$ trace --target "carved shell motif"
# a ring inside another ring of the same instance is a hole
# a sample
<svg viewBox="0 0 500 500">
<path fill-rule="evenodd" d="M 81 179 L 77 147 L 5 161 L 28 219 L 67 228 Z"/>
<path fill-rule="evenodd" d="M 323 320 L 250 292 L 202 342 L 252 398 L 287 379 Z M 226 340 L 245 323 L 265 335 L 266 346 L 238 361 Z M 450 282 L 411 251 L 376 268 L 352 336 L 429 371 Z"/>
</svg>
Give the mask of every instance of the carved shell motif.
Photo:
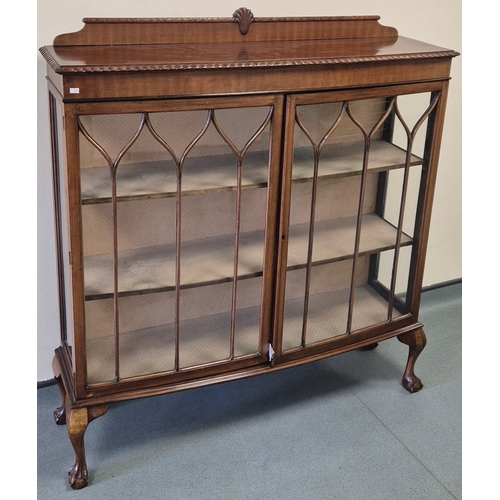
<svg viewBox="0 0 500 500">
<path fill-rule="evenodd" d="M 247 8 L 242 7 L 236 10 L 233 15 L 233 20 L 238 23 L 240 32 L 242 35 L 246 35 L 249 31 L 250 25 L 254 20 L 254 16 L 252 12 Z"/>
</svg>

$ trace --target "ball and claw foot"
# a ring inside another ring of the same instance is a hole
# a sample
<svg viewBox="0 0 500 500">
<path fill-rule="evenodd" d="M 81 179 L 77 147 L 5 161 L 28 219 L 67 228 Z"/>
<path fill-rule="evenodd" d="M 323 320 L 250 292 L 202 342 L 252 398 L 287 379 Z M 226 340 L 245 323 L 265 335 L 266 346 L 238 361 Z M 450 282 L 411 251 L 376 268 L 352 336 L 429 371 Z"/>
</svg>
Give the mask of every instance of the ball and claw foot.
<svg viewBox="0 0 500 500">
<path fill-rule="evenodd" d="M 66 423 L 66 414 L 64 406 L 61 406 L 56 409 L 53 413 L 55 422 L 57 425 L 65 425 Z"/>
<path fill-rule="evenodd" d="M 423 388 L 423 384 L 419 378 L 416 376 L 412 376 L 414 377 L 403 377 L 402 382 L 403 387 L 409 392 L 411 393 L 415 393 L 419 391 Z"/>
<path fill-rule="evenodd" d="M 88 476 L 88 472 L 86 467 L 81 467 L 76 463 L 73 465 L 68 473 L 68 479 L 71 489 L 78 490 L 84 488 L 89 485 Z"/>
</svg>

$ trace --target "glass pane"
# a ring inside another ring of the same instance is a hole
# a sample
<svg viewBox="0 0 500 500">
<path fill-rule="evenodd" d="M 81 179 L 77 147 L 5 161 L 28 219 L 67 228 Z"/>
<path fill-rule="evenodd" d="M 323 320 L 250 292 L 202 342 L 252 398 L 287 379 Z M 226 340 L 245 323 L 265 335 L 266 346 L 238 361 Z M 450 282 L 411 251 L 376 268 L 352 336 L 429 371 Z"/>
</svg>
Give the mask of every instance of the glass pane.
<svg viewBox="0 0 500 500">
<path fill-rule="evenodd" d="M 349 115 L 346 102 L 298 106 L 294 139 L 294 158 L 292 169 L 290 224 L 287 266 L 289 270 L 298 269 L 293 274 L 289 272 L 287 276 L 283 338 L 283 350 L 310 344 L 346 333 L 348 325 L 349 297 L 353 266 L 352 257 L 355 249 L 357 217 L 361 184 L 361 171 L 364 154 L 363 134 Z M 378 99 L 369 101 L 361 116 L 364 121 L 374 121 L 385 108 L 385 100 Z M 371 173 L 367 176 L 366 189 L 370 197 L 375 200 L 377 187 L 377 174 Z M 374 202 L 366 205 L 365 211 L 373 210 Z"/>
<path fill-rule="evenodd" d="M 69 213 L 67 183 L 67 171 L 65 162 L 62 109 L 59 102 L 51 94 L 50 101 L 53 112 L 53 131 L 58 148 L 55 152 L 53 168 L 55 182 L 54 186 L 57 212 L 56 219 L 56 239 L 59 244 L 59 253 L 58 257 L 60 317 L 61 341 L 71 347 L 74 341 L 74 331 L 72 306 L 71 273 L 69 258 L 70 252 L 69 229 Z"/>
<path fill-rule="evenodd" d="M 269 135 L 269 126 L 253 143 L 249 143 L 265 122 L 270 109 L 260 108 L 215 110 L 210 125 L 187 157 L 182 170 L 181 246 L 181 282 L 189 285 L 189 289 L 182 289 L 180 296 L 180 316 L 182 323 L 180 338 L 180 367 L 234 359 L 241 355 L 258 354 L 261 294 L 264 253 L 264 232 L 266 212 Z M 204 320 L 195 326 L 183 320 L 191 318 L 191 311 L 200 301 L 212 304 Z M 208 191 L 204 196 L 194 196 L 189 187 L 185 189 L 184 178 L 196 178 L 196 182 Z M 198 291 L 202 298 L 194 300 L 192 287 L 217 284 Z M 196 357 L 189 354 L 195 344 L 199 345 Z M 202 157 L 199 151 L 210 151 L 212 155 Z M 193 341 L 191 331 L 196 331 L 198 340 Z M 206 258 L 200 259 L 200 249 Z"/>
</svg>

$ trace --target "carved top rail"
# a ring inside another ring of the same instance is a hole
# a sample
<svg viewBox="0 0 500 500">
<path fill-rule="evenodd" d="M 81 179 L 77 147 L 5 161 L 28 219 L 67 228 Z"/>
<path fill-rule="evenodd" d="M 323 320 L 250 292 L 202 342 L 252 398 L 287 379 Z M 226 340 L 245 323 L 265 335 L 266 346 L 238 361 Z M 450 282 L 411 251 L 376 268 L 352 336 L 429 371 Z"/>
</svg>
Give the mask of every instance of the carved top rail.
<svg viewBox="0 0 500 500">
<path fill-rule="evenodd" d="M 156 71 L 192 69 L 249 68 L 360 63 L 398 60 L 448 58 L 456 56 L 457 52 L 398 36 L 397 29 L 380 25 L 378 16 L 269 18 L 255 18 L 249 9 L 240 8 L 229 18 L 171 19 L 166 18 L 148 19 L 86 18 L 84 27 L 78 32 L 59 35 L 51 46 L 42 47 L 40 51 L 54 71 L 59 74 L 76 73 Z"/>
<path fill-rule="evenodd" d="M 380 16 L 307 17 L 255 18 L 249 9 L 240 8 L 229 18 L 83 18 L 84 26 L 79 32 L 59 35 L 54 41 L 53 46 L 104 45 L 130 45 L 211 43 L 224 42 L 302 40 L 327 40 L 351 38 L 397 38 L 397 29 L 380 25 L 378 21 Z"/>
</svg>

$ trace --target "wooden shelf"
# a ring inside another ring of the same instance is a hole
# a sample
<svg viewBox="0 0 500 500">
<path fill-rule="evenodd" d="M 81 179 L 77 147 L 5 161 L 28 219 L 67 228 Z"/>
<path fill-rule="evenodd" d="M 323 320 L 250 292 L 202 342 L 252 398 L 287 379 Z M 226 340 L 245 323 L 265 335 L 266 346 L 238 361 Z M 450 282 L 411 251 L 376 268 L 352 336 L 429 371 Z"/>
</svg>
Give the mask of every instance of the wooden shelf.
<svg viewBox="0 0 500 500">
<path fill-rule="evenodd" d="M 171 160 L 136 164 L 122 165 L 117 168 L 117 201 L 124 201 L 157 198 L 170 198 L 176 196 L 177 183 L 175 163 Z M 182 179 L 182 192 L 183 196 L 202 194 L 207 192 L 228 191 L 235 190 L 237 185 L 236 157 L 232 154 L 205 157 L 193 157 L 185 164 Z M 110 203 L 111 199 L 111 190 L 110 173 L 108 167 L 81 169 L 82 197 L 82 204 Z M 244 158 L 242 173 L 242 188 L 251 188 L 266 187 L 268 180 L 268 152 L 264 151 L 248 152 Z"/>
<path fill-rule="evenodd" d="M 124 251 L 118 253 L 119 295 L 123 296 L 175 290 L 176 244 L 169 244 Z M 233 259 L 235 239 L 234 234 L 181 242 L 181 284 L 182 288 L 227 282 L 233 278 Z M 109 298 L 113 296 L 113 259 L 111 253 L 85 258 L 85 290 L 86 300 Z M 240 234 L 239 275 L 247 278 L 262 275 L 264 231 L 253 231 Z"/>
<path fill-rule="evenodd" d="M 350 259 L 353 255 L 357 217 L 352 216 L 331 220 L 319 221 L 315 222 L 314 240 L 312 260 L 314 265 L 319 265 L 341 260 Z M 362 221 L 361 237 L 359 254 L 362 255 L 384 251 L 395 247 L 397 233 L 396 228 L 377 215 L 373 213 L 364 215 Z M 298 224 L 290 227 L 287 267 L 288 270 L 300 269 L 306 266 L 309 234 L 309 224 Z M 403 233 L 401 246 L 411 245 L 412 239 Z"/>
<path fill-rule="evenodd" d="M 341 335 L 346 334 L 350 288 L 341 290 L 311 295 L 309 301 L 306 344 L 308 345 Z M 372 325 L 381 323 L 387 320 L 388 303 L 368 285 L 356 286 L 353 313 L 352 332 Z M 283 329 L 283 342 L 282 349 L 285 351 L 299 347 L 301 344 L 304 298 L 287 300 L 285 304 L 285 319 Z M 393 318 L 400 317 L 400 313 L 394 309 Z"/>
<path fill-rule="evenodd" d="M 125 201 L 142 199 L 175 197 L 177 184 L 174 161 L 162 161 L 118 166 L 117 177 L 117 201 Z M 193 157 L 185 169 L 182 179 L 182 195 L 192 195 L 220 191 L 228 191 L 236 189 L 236 160 L 233 154 L 208 157 Z M 363 161 L 364 142 L 350 142 L 352 143 L 331 144 L 324 147 L 320 159 L 320 178 L 341 177 L 360 174 Z M 108 167 L 81 169 L 82 204 L 110 203 L 111 199 L 111 190 L 110 173 Z M 383 140 L 376 140 L 371 144 L 369 170 L 374 172 L 404 167 L 406 152 L 398 147 Z M 242 173 L 242 185 L 244 189 L 266 187 L 268 178 L 268 151 L 248 152 L 244 159 Z M 312 171 L 312 148 L 302 147 L 295 150 L 293 170 L 293 180 L 297 182 L 310 180 Z M 420 165 L 423 161 L 416 156 L 412 156 L 411 165 Z"/>
<path fill-rule="evenodd" d="M 118 252 L 118 287 L 119 296 L 124 296 L 175 290 L 175 270 L 176 248 L 174 244 Z M 233 279 L 234 234 L 215 237 L 183 242 L 181 248 L 181 287 L 185 288 L 226 282 Z M 352 258 L 357 217 L 346 217 L 337 219 L 317 222 L 314 235 L 313 263 L 317 265 Z M 86 300 L 94 300 L 113 297 L 113 259 L 111 254 L 86 257 L 85 262 L 85 290 Z M 393 248 L 396 242 L 396 228 L 375 214 L 365 214 L 363 218 L 360 248 L 360 254 L 374 253 Z M 239 279 L 262 276 L 264 231 L 253 231 L 241 234 L 238 275 Z M 306 266 L 308 239 L 308 224 L 301 224 L 290 227 L 288 258 L 288 269 L 297 269 Z M 403 234 L 401 245 L 411 245 L 411 238 Z M 204 255 L 203 260 L 198 257 Z"/>
<path fill-rule="evenodd" d="M 326 144 L 320 155 L 319 172 L 319 178 L 325 178 L 345 177 L 360 174 L 363 163 L 364 151 L 364 142 L 358 141 L 344 143 Z M 393 144 L 383 140 L 376 140 L 371 143 L 368 170 L 372 172 L 386 171 L 405 167 L 406 151 Z M 293 181 L 298 182 L 312 180 L 312 149 L 308 147 L 295 148 L 292 176 Z M 422 165 L 422 159 L 416 155 L 412 155 L 410 166 Z"/>
<path fill-rule="evenodd" d="M 123 378 L 175 370 L 175 323 L 157 326 L 120 334 L 120 373 Z M 179 328 L 180 332 L 179 363 L 181 369 L 199 365 L 229 360 L 230 348 L 231 316 L 230 311 L 203 317 L 180 321 Z M 114 336 L 108 336 L 87 340 L 88 378 L 90 384 L 114 379 Z M 236 319 L 235 342 L 235 358 L 253 354 L 257 355 L 259 350 L 259 332 L 260 306 L 238 310 Z"/>
</svg>

